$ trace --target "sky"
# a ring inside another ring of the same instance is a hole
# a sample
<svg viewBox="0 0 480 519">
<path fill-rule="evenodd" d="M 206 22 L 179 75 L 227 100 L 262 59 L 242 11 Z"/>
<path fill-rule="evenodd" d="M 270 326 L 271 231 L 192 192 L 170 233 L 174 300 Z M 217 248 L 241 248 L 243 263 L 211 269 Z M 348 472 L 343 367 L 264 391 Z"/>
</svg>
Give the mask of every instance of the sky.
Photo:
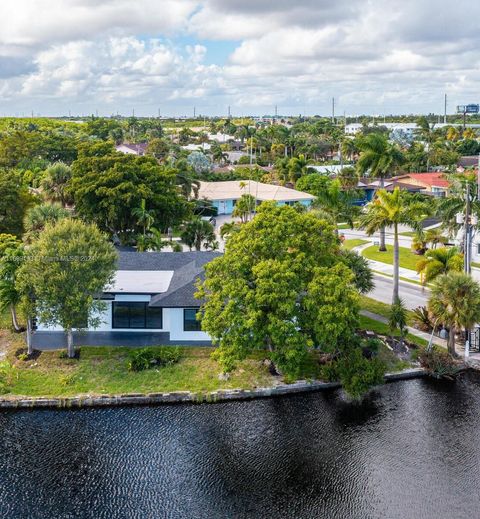
<svg viewBox="0 0 480 519">
<path fill-rule="evenodd" d="M 0 115 L 57 115 L 120 114 L 180 116 L 197 114 L 226 115 L 229 105 L 233 116 L 273 114 L 276 106 L 280 115 L 330 115 L 333 96 L 337 115 L 420 113 L 443 113 L 444 92 L 448 94 L 448 112 L 453 114 L 456 104 L 479 103 L 480 57 L 479 2 L 467 0 L 255 0 L 0 0 Z"/>
</svg>

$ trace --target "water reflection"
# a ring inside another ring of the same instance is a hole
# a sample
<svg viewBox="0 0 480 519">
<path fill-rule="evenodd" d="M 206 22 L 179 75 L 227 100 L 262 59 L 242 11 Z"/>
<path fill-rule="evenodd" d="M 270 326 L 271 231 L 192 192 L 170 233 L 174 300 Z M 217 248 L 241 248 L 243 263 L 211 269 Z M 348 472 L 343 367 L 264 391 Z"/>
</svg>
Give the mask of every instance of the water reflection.
<svg viewBox="0 0 480 519">
<path fill-rule="evenodd" d="M 360 404 L 347 402 L 337 391 L 229 404 L 99 409 L 67 411 L 0 412 L 0 518 L 193 518 L 334 518 L 349 519 L 475 517 L 480 504 L 476 484 L 480 453 L 476 437 L 480 421 L 480 385 L 478 377 L 466 376 L 455 384 L 415 380 L 386 385 Z"/>
</svg>

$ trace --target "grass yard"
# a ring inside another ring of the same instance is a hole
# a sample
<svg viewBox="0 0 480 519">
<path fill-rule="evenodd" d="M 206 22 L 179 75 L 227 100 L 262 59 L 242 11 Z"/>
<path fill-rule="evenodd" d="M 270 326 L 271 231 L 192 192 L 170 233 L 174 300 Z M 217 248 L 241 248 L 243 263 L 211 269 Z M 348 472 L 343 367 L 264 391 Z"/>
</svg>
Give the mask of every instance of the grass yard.
<svg viewBox="0 0 480 519">
<path fill-rule="evenodd" d="M 406 231 L 404 232 L 400 232 L 399 235 L 402 236 L 410 237 L 414 237 L 416 233 L 413 231 Z"/>
<path fill-rule="evenodd" d="M 382 302 L 377 301 L 364 295 L 360 295 L 360 305 L 362 310 L 367 310 L 374 313 L 384 317 L 388 319 L 390 314 L 390 305 Z M 407 310 L 407 322 L 409 326 L 412 326 L 414 314 L 412 310 Z"/>
<path fill-rule="evenodd" d="M 360 315 L 360 328 L 366 330 L 370 330 L 379 334 L 390 335 L 391 333 L 388 325 L 365 316 Z M 417 345 L 417 346 L 424 347 L 428 345 L 428 341 L 410 334 L 407 334 L 406 338 L 411 342 Z"/>
<path fill-rule="evenodd" d="M 376 261 L 388 264 L 393 265 L 393 245 L 387 245 L 387 252 L 380 252 L 377 245 L 366 248 L 362 251 L 362 255 L 367 258 Z M 400 267 L 416 271 L 417 262 L 419 261 L 420 257 L 412 252 L 411 249 L 404 247 L 400 247 L 399 249 Z"/>
<path fill-rule="evenodd" d="M 63 396 L 161 392 L 181 391 L 204 392 L 222 389 L 240 388 L 244 389 L 276 385 L 280 379 L 271 376 L 263 361 L 267 356 L 265 352 L 258 352 L 241 362 L 228 380 L 219 380 L 220 366 L 211 358 L 212 348 L 206 347 L 182 347 L 182 357 L 179 362 L 170 366 L 155 368 L 137 372 L 127 370 L 127 364 L 132 348 L 92 347 L 82 347 L 79 359 L 62 358 L 61 351 L 42 352 L 33 360 L 23 360 L 17 357 L 16 352 L 25 348 L 22 336 L 7 330 L 0 330 L 0 348 L 7 352 L 6 359 L 8 366 L 3 372 L 0 364 L 0 391 L 2 379 L 7 382 L 2 397 L 31 396 Z M 320 379 L 321 370 L 317 352 L 311 352 L 303 364 L 299 379 Z"/>
<path fill-rule="evenodd" d="M 356 247 L 369 243 L 369 241 L 368 240 L 360 239 L 348 239 L 343 242 L 342 247 L 347 250 L 350 250 Z"/>
</svg>

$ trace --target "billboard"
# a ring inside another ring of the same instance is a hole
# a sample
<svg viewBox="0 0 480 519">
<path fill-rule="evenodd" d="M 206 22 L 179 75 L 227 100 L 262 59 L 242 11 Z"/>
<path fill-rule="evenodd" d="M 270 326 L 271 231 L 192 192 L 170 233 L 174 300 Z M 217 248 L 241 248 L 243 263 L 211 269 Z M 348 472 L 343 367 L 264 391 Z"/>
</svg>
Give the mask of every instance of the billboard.
<svg viewBox="0 0 480 519">
<path fill-rule="evenodd" d="M 475 114 L 479 113 L 480 109 L 480 105 L 478 104 L 469 104 L 467 105 L 461 105 L 457 106 L 457 113 Z"/>
</svg>

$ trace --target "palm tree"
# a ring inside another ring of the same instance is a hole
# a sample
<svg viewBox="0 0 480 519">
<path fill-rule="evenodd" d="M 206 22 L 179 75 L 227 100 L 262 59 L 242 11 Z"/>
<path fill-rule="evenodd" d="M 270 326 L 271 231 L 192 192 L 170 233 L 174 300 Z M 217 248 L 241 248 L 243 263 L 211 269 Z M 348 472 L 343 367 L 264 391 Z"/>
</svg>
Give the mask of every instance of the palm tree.
<svg viewBox="0 0 480 519">
<path fill-rule="evenodd" d="M 146 200 L 142 198 L 140 206 L 132 210 L 132 215 L 137 218 L 137 224 L 143 226 L 143 239 L 145 239 L 146 234 L 146 230 L 150 228 L 153 224 L 155 220 L 154 216 L 154 212 L 146 209 Z"/>
<path fill-rule="evenodd" d="M 419 219 L 419 215 L 427 213 L 426 203 L 420 202 L 406 191 L 401 191 L 397 186 L 392 193 L 382 189 L 377 192 L 374 200 L 368 204 L 366 212 L 360 217 L 359 224 L 359 228 L 365 230 L 369 236 L 387 226 L 393 226 L 394 234 L 394 245 L 393 264 L 394 268 L 393 279 L 393 291 L 392 304 L 395 304 L 399 297 L 399 238 L 398 225 L 403 224 L 411 225 L 414 221 Z"/>
<path fill-rule="evenodd" d="M 341 222 L 346 222 L 353 228 L 355 219 L 360 215 L 360 208 L 352 204 L 356 197 L 354 191 L 343 189 L 340 180 L 337 179 L 329 182 L 326 188 L 318 192 L 318 195 L 314 203 L 314 207 L 319 208 L 323 213 L 327 215 L 334 224 L 336 233 L 338 234 L 338 224 Z"/>
<path fill-rule="evenodd" d="M 181 234 L 182 241 L 191 249 L 194 247 L 197 251 L 201 251 L 202 245 L 206 248 L 216 249 L 218 245 L 213 225 L 209 222 L 197 216 L 185 224 Z"/>
<path fill-rule="evenodd" d="M 442 228 L 438 227 L 434 227 L 436 228 L 428 229 L 424 234 L 424 238 L 426 243 L 430 243 L 433 249 L 437 249 L 436 248 L 438 244 L 445 244 L 449 241 L 443 234 Z"/>
<path fill-rule="evenodd" d="M 427 150 L 427 171 L 429 171 L 430 161 L 430 157 L 432 149 L 432 144 L 436 139 L 438 135 L 434 128 L 435 124 L 431 125 L 430 124 L 427 117 L 423 116 L 416 120 L 417 128 L 416 133 L 419 138 L 426 144 Z"/>
<path fill-rule="evenodd" d="M 29 243 L 38 237 L 38 236 L 44 229 L 47 224 L 53 224 L 62 219 L 70 217 L 71 213 L 66 209 L 57 203 L 44 203 L 27 209 L 24 220 L 24 227 L 25 229 L 24 240 Z"/>
<path fill-rule="evenodd" d="M 60 202 L 64 207 L 72 203 L 72 199 L 68 192 L 68 184 L 72 175 L 71 168 L 62 162 L 56 162 L 46 170 L 40 185 L 42 189 L 46 194 L 49 200 L 56 202 Z"/>
<path fill-rule="evenodd" d="M 301 154 L 297 157 L 291 158 L 288 163 L 288 168 L 290 181 L 294 183 L 302 176 L 308 173 L 309 169 L 310 161 L 306 159 L 305 155 Z"/>
<path fill-rule="evenodd" d="M 447 140 L 455 142 L 455 141 L 459 140 L 460 136 L 460 134 L 459 130 L 455 127 L 450 127 L 447 129 L 447 133 L 446 136 Z"/>
<path fill-rule="evenodd" d="M 469 275 L 465 273 L 452 271 L 437 278 L 431 290 L 431 294 L 428 303 L 428 308 L 436 318 L 449 328 L 448 345 L 448 351 L 452 356 L 456 356 L 455 347 L 455 336 L 456 330 L 465 329 L 470 330 L 480 319 L 480 285 Z"/>
<path fill-rule="evenodd" d="M 442 248 L 429 250 L 422 259 L 418 261 L 416 269 L 422 276 L 425 283 L 431 282 L 439 276 L 447 273 L 451 271 L 462 271 L 464 261 L 463 256 L 456 247 L 447 248 L 443 246 Z"/>
<path fill-rule="evenodd" d="M 387 137 L 379 133 L 371 133 L 359 142 L 359 147 L 361 151 L 359 159 L 357 163 L 357 169 L 362 176 L 368 173 L 373 177 L 380 179 L 380 186 L 383 190 L 384 182 L 384 178 L 390 175 L 396 167 L 400 165 L 403 161 L 403 155 L 396 145 L 389 143 Z M 385 227 L 383 226 L 378 229 L 380 232 L 380 251 L 386 251 L 385 240 Z"/>
</svg>

